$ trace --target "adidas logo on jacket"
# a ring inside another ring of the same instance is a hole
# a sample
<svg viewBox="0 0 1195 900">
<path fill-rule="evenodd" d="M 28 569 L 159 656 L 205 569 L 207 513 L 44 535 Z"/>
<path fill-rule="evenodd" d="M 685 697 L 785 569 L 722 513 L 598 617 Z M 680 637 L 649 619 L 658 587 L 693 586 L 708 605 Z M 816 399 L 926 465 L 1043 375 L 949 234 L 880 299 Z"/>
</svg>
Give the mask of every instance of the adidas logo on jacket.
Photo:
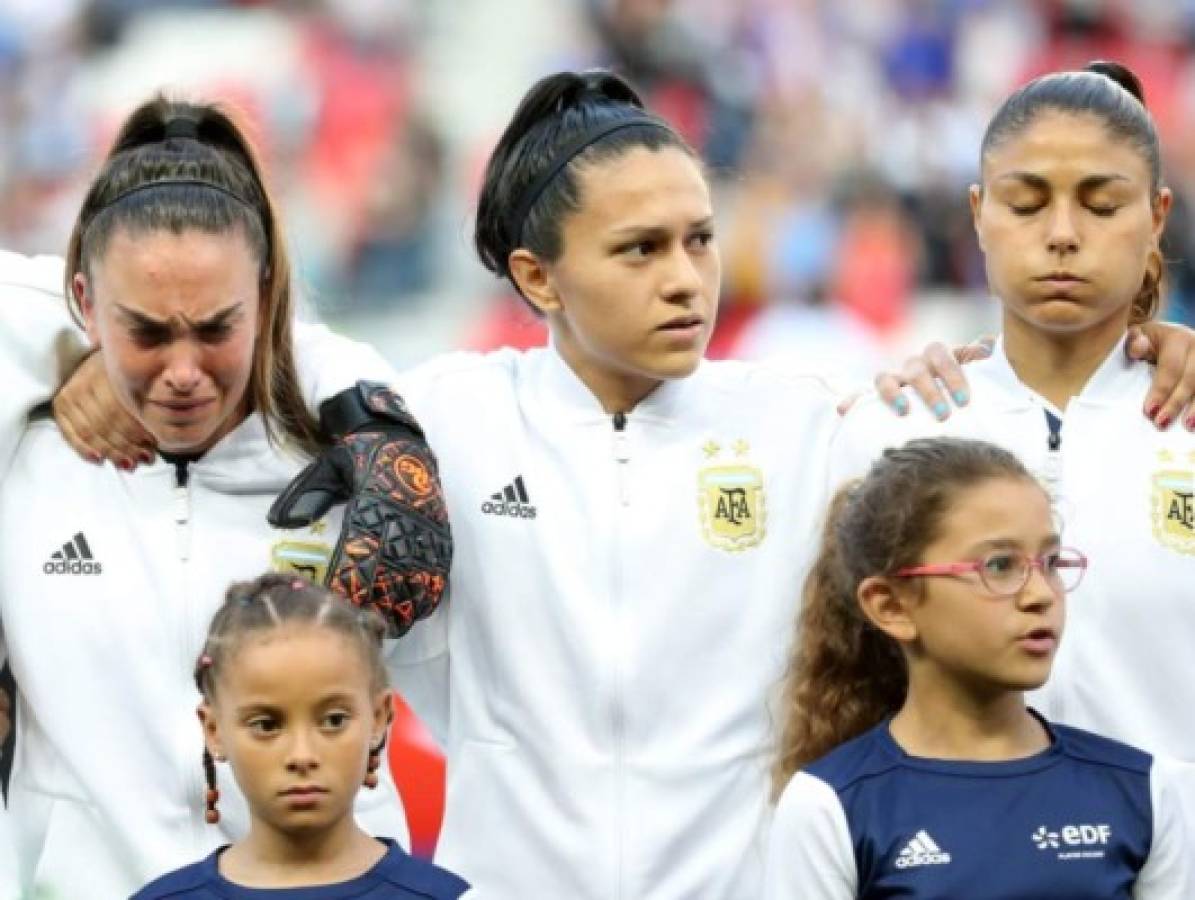
<svg viewBox="0 0 1195 900">
<path fill-rule="evenodd" d="M 49 560 L 43 565 L 43 572 L 48 575 L 97 575 L 102 574 L 102 564 L 95 560 L 89 545 L 82 532 L 78 532 L 57 551 L 52 553 Z"/>
</svg>

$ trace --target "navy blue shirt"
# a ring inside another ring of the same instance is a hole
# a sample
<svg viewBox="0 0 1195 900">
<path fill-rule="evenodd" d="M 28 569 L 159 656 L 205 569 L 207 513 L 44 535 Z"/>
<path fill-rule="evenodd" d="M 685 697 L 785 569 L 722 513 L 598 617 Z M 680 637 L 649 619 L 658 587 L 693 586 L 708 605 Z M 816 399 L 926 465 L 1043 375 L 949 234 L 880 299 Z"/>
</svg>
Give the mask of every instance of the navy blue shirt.
<svg viewBox="0 0 1195 900">
<path fill-rule="evenodd" d="M 1181 818 L 1172 809 L 1160 821 L 1152 756 L 1120 743 L 1062 725 L 1048 725 L 1052 740 L 1050 748 L 1029 758 L 1002 762 L 965 762 L 912 757 L 895 744 L 886 722 L 819 759 L 796 776 L 781 798 L 769 853 L 768 898 L 791 896 L 972 900 L 1129 898 L 1148 861 L 1151 896 L 1183 897 L 1166 886 L 1184 883 L 1186 867 L 1178 858 L 1191 852 L 1181 835 Z M 1155 823 L 1174 819 L 1179 832 L 1165 837 L 1163 852 L 1150 859 L 1158 841 Z"/>
<path fill-rule="evenodd" d="M 334 884 L 294 888 L 251 888 L 237 885 L 223 877 L 218 870 L 218 858 L 227 847 L 221 848 L 203 860 L 162 876 L 135 894 L 132 900 L 281 900 L 416 900 L 455 900 L 469 888 L 468 884 L 459 877 L 428 862 L 409 855 L 390 839 L 380 839 L 387 847 L 387 852 L 369 871 L 351 880 Z"/>
</svg>

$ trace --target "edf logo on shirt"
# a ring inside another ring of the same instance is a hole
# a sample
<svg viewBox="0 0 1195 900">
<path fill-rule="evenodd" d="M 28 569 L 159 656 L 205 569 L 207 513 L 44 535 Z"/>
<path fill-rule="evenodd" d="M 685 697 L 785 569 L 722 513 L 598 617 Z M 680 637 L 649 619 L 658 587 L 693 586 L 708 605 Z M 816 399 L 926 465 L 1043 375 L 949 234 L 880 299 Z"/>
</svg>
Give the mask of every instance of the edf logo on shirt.
<svg viewBox="0 0 1195 900">
<path fill-rule="evenodd" d="M 1043 825 L 1033 832 L 1031 838 L 1039 850 L 1056 849 L 1064 850 L 1058 854 L 1058 859 L 1085 858 L 1101 858 L 1104 854 L 1103 850 L 1071 852 L 1062 848 L 1085 848 L 1106 846 L 1110 842 L 1112 834 L 1111 826 L 1105 824 L 1065 825 L 1056 832 Z"/>
</svg>

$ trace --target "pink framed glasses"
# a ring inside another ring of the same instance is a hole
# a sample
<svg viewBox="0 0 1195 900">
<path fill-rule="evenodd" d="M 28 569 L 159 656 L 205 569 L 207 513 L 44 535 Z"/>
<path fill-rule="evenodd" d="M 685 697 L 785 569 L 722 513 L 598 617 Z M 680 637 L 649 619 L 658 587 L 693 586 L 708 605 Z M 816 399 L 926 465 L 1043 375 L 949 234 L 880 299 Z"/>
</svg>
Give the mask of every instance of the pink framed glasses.
<svg viewBox="0 0 1195 900">
<path fill-rule="evenodd" d="M 957 576 L 975 573 L 988 591 L 998 597 L 1014 596 L 1025 587 L 1033 570 L 1039 570 L 1048 584 L 1062 592 L 1073 591 L 1081 581 L 1088 564 L 1087 558 L 1076 549 L 1062 548 L 1036 557 L 1031 557 L 1018 551 L 995 551 L 978 560 L 905 567 L 891 574 L 896 577 L 933 576 Z"/>
</svg>

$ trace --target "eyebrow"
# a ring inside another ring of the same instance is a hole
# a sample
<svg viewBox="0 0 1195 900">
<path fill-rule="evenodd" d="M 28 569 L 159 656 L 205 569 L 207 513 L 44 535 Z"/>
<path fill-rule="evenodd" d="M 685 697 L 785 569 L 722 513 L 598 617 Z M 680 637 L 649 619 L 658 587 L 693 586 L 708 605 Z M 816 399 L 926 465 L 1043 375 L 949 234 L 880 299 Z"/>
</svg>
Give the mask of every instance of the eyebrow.
<svg viewBox="0 0 1195 900">
<path fill-rule="evenodd" d="M 647 236 L 666 235 L 672 230 L 664 226 L 652 225 L 630 225 L 615 229 L 611 233 L 614 238 L 636 236 Z M 688 223 L 687 230 L 692 231 L 712 227 L 714 222 L 713 215 Z"/>
<path fill-rule="evenodd" d="M 220 326 L 226 324 L 243 311 L 244 305 L 242 301 L 237 301 L 227 307 L 214 313 L 205 319 L 195 322 L 191 322 L 181 315 L 176 317 L 192 328 L 196 329 Z M 174 317 L 164 320 L 156 318 L 116 302 L 117 309 L 123 317 L 137 327 L 148 329 L 166 329 L 171 327 Z"/>
<path fill-rule="evenodd" d="M 998 538 L 977 543 L 971 547 L 970 552 L 975 553 L 983 553 L 995 550 L 1012 550 L 1021 551 L 1023 546 L 1021 542 L 1006 538 Z M 1061 546 L 1061 537 L 1058 533 L 1047 535 L 1038 546 L 1043 547 Z"/>
<path fill-rule="evenodd" d="M 250 702 L 245 704 L 237 706 L 235 712 L 237 717 L 242 717 L 251 714 L 265 713 L 266 714 L 277 715 L 281 713 L 281 709 L 278 707 L 265 702 Z"/>
<path fill-rule="evenodd" d="M 264 700 L 251 700 L 236 707 L 236 715 L 241 716 L 259 713 L 275 715 L 281 715 L 285 713 L 284 708 Z M 356 706 L 356 698 L 352 692 L 332 692 L 319 697 L 312 703 L 311 708 L 317 709 L 334 704 Z"/>
<path fill-rule="evenodd" d="M 331 692 L 320 697 L 318 701 L 317 705 L 321 706 L 333 703 L 338 703 L 351 705 L 355 704 L 356 696 L 350 692 Z"/>
<path fill-rule="evenodd" d="M 1045 178 L 1032 172 L 1020 171 L 1013 171 L 997 177 L 996 181 L 1015 180 L 1037 190 L 1046 191 L 1050 190 L 1050 182 Z M 1127 182 L 1131 180 L 1123 175 L 1112 173 L 1103 173 L 1086 176 L 1079 181 L 1079 191 L 1088 191 L 1100 188 L 1114 182 Z"/>
</svg>

